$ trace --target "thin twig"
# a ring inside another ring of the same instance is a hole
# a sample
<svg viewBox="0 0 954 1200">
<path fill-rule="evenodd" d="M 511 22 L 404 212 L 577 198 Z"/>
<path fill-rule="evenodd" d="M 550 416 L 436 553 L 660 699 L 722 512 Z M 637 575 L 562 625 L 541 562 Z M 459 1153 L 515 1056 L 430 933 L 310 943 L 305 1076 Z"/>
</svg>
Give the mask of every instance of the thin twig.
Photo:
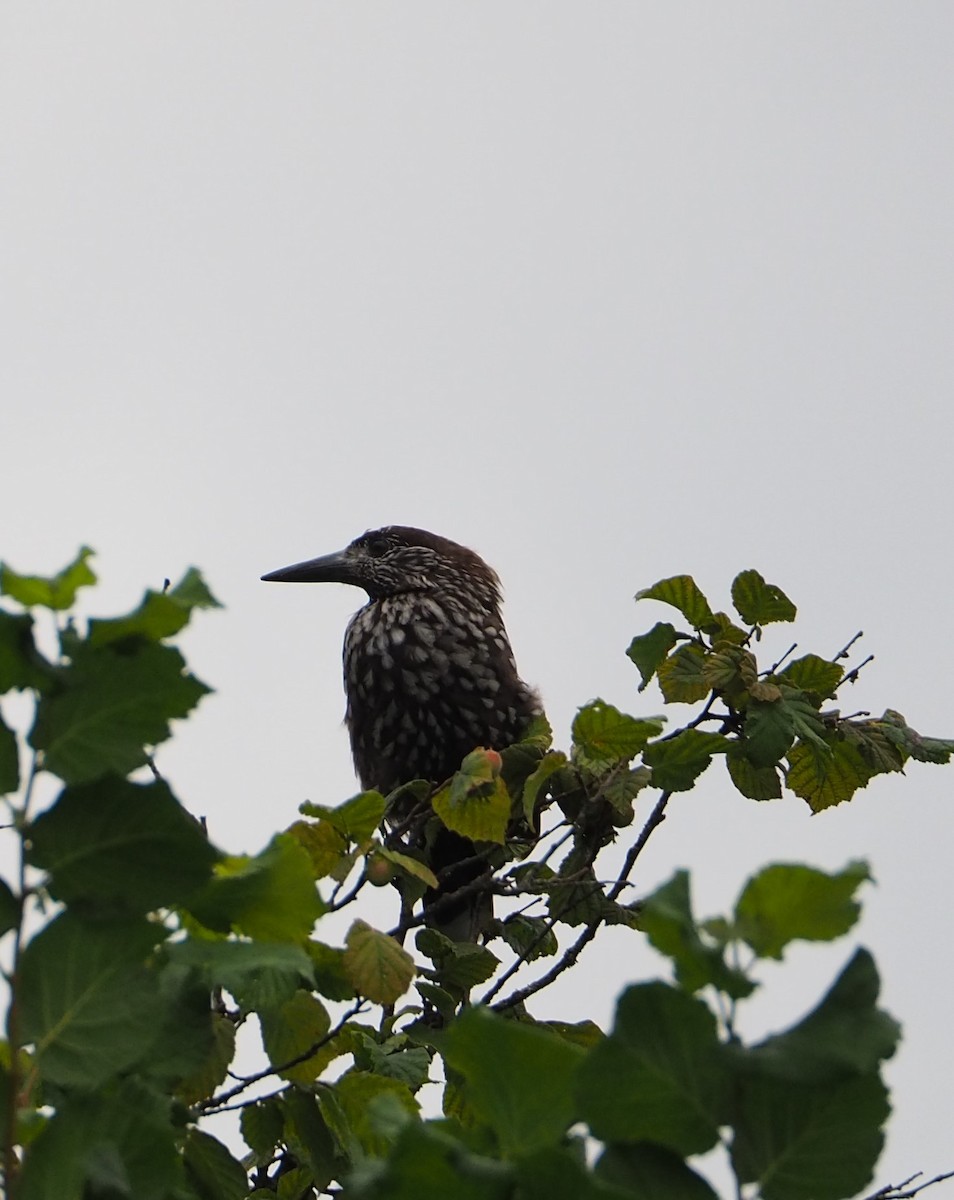
<svg viewBox="0 0 954 1200">
<path fill-rule="evenodd" d="M 196 1115 L 208 1115 L 219 1110 L 231 1100 L 252 1085 L 274 1074 L 280 1074 L 307 1060 L 335 1038 L 353 1017 L 367 1010 L 365 1001 L 360 999 L 345 1013 L 334 1027 L 304 1051 L 282 1064 L 270 1065 L 266 1068 L 249 1076 L 243 1077 L 239 1083 L 223 1092 L 199 1102 L 193 1110 Z"/>
<path fill-rule="evenodd" d="M 927 1188 L 946 1180 L 954 1178 L 954 1170 L 938 1175 L 913 1187 L 909 1186 L 922 1176 L 924 1172 L 917 1172 L 897 1185 L 891 1184 L 886 1185 L 877 1191 L 864 1198 L 864 1200 L 908 1200 Z"/>
<path fill-rule="evenodd" d="M 863 631 L 858 631 L 842 649 L 838 653 L 834 655 L 831 661 L 836 662 L 841 659 L 847 658 L 852 647 L 858 640 L 864 636 Z"/>
<path fill-rule="evenodd" d="M 603 913 L 589 923 L 575 941 L 564 953 L 556 964 L 542 976 L 494 1005 L 495 1010 L 503 1010 L 521 1003 L 530 996 L 550 985 L 565 971 L 573 966 L 588 943 L 593 940 L 604 919 Z M 639 855 L 653 832 L 665 818 L 665 810 L 671 795 L 670 791 L 664 791 L 660 796 L 653 810 L 627 854 L 617 879 L 605 897 L 611 902 L 615 901 L 627 885 L 629 876 Z M 484 1005 L 496 994 L 507 979 L 524 960 L 520 959 L 480 1000 Z"/>
</svg>

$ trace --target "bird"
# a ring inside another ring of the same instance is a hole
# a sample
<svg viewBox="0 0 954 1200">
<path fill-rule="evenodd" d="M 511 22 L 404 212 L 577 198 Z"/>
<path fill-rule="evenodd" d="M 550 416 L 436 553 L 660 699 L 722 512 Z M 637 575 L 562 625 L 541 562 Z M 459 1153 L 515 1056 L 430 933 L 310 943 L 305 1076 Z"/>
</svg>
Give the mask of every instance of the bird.
<svg viewBox="0 0 954 1200">
<path fill-rule="evenodd" d="M 498 575 L 477 553 L 443 536 L 410 526 L 392 525 L 362 533 L 344 549 L 262 575 L 268 582 L 335 582 L 362 588 L 368 600 L 350 619 L 343 641 L 343 672 L 346 701 L 345 717 L 355 769 L 362 787 L 388 795 L 409 782 L 424 779 L 436 786 L 455 774 L 465 756 L 478 747 L 503 749 L 520 740 L 543 710 L 538 692 L 520 678 L 501 614 L 501 587 Z M 472 842 L 442 827 L 427 848 L 440 885 L 424 895 L 424 921 L 456 941 L 476 941 L 489 919 L 489 894 L 471 894 L 454 903 L 449 895 L 489 872 Z"/>
</svg>

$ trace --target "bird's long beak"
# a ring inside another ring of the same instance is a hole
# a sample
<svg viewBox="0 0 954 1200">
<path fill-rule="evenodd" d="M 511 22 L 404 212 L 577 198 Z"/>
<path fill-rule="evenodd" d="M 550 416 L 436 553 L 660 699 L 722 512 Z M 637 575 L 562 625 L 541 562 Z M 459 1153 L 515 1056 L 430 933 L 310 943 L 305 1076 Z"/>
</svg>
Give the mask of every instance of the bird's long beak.
<svg viewBox="0 0 954 1200">
<path fill-rule="evenodd" d="M 262 581 L 291 582 L 332 582 L 353 583 L 353 566 L 346 551 L 340 551 L 331 554 L 294 564 L 261 576 Z"/>
</svg>

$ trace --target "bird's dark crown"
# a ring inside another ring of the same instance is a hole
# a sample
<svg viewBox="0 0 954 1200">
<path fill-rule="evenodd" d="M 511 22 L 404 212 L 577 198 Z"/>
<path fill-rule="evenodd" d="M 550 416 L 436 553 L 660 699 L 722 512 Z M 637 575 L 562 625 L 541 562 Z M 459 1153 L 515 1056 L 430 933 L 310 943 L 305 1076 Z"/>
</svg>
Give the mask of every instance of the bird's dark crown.
<svg viewBox="0 0 954 1200">
<path fill-rule="evenodd" d="M 465 590 L 484 608 L 494 612 L 500 604 L 500 586 L 498 576 L 475 552 L 442 536 L 414 527 L 392 525 L 364 533 L 341 551 L 272 572 L 262 578 L 272 581 L 297 582 L 340 582 L 363 588 L 373 600 L 414 591 Z"/>
<path fill-rule="evenodd" d="M 352 542 L 343 553 L 353 564 L 356 584 L 363 587 L 372 598 L 418 590 L 439 590 L 443 585 L 466 586 L 481 595 L 489 605 L 496 606 L 500 600 L 500 588 L 498 576 L 475 552 L 442 536 L 414 527 L 393 525 L 366 532 Z"/>
</svg>

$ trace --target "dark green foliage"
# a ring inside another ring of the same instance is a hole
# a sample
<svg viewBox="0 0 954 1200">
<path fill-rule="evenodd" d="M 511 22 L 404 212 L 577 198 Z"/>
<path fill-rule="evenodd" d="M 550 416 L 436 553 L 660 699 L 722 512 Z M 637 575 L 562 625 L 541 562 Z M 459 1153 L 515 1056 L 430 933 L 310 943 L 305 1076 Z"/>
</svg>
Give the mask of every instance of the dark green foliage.
<svg viewBox="0 0 954 1200">
<path fill-rule="evenodd" d="M 673 576 L 638 595 L 676 608 L 686 628 L 660 621 L 628 647 L 643 689 L 656 679 L 666 703 L 702 705 L 692 719 L 668 733 L 662 716 L 632 716 L 598 699 L 578 710 L 568 751 L 552 749 L 550 728 L 542 718 L 516 747 L 474 750 L 449 781 L 410 783 L 392 798 L 365 791 L 338 806 L 310 804 L 258 853 L 223 856 L 154 768 L 153 752 L 209 689 L 189 673 L 172 639 L 198 610 L 219 606 L 195 569 L 122 616 L 81 621 L 72 611 L 79 589 L 95 584 L 87 549 L 52 578 L 0 571 L 0 691 L 24 691 L 33 701 L 32 723 L 17 729 L 0 721 L 0 783 L 19 869 L 0 883 L 0 935 L 8 938 L 12 1003 L 0 1055 L 1 1163 L 8 1200 L 295 1200 L 325 1194 L 365 1200 L 715 1200 L 697 1155 L 723 1153 L 737 1180 L 766 1200 L 840 1200 L 869 1187 L 889 1108 L 880 1068 L 898 1046 L 899 1025 L 877 1005 L 880 982 L 871 954 L 858 948 L 811 1012 L 759 1043 L 745 1041 L 746 1001 L 760 985 L 760 962 L 782 959 L 792 941 L 825 942 L 850 934 L 860 914 L 859 892 L 871 873 L 861 861 L 829 874 L 801 864 L 775 863 L 751 876 L 728 914 L 700 920 L 692 909 L 689 872 L 680 869 L 651 895 L 625 904 L 628 875 L 674 794 L 690 790 L 720 757 L 741 796 L 771 801 L 787 787 L 817 811 L 849 799 L 878 775 L 896 776 L 909 761 L 948 762 L 954 742 L 922 737 L 890 708 L 880 719 L 845 718 L 828 706 L 852 671 L 815 654 L 760 670 L 754 651 L 767 624 L 794 620 L 795 605 L 755 570 L 739 574 L 730 589 L 739 620 L 715 610 L 689 575 Z M 672 979 L 632 983 L 619 997 L 613 1027 L 533 1019 L 532 997 L 568 972 L 605 923 L 662 954 Z M 470 837 L 487 872 L 468 885 L 499 893 L 484 944 L 458 943 L 421 923 L 421 894 L 438 882 L 426 849 L 442 825 Z M 393 929 L 353 917 L 333 944 L 322 940 L 326 915 L 357 903 L 369 882 L 396 901 Z M 237 1035 L 250 1020 L 261 1035 L 257 1068 L 235 1061 Z M 33 621 L 50 621 L 61 651 L 53 662 L 37 651 Z M 34 781 L 40 771 L 61 781 L 46 811 L 35 812 Z M 627 850 L 620 873 L 607 881 L 601 851 L 618 839 Z M 210 1117 L 235 1108 L 247 1153 L 220 1125 L 206 1128 Z M 434 1082 L 444 1077 L 443 1116 L 434 1118 Z M 147 765 L 153 778 L 127 777 Z"/>
</svg>

